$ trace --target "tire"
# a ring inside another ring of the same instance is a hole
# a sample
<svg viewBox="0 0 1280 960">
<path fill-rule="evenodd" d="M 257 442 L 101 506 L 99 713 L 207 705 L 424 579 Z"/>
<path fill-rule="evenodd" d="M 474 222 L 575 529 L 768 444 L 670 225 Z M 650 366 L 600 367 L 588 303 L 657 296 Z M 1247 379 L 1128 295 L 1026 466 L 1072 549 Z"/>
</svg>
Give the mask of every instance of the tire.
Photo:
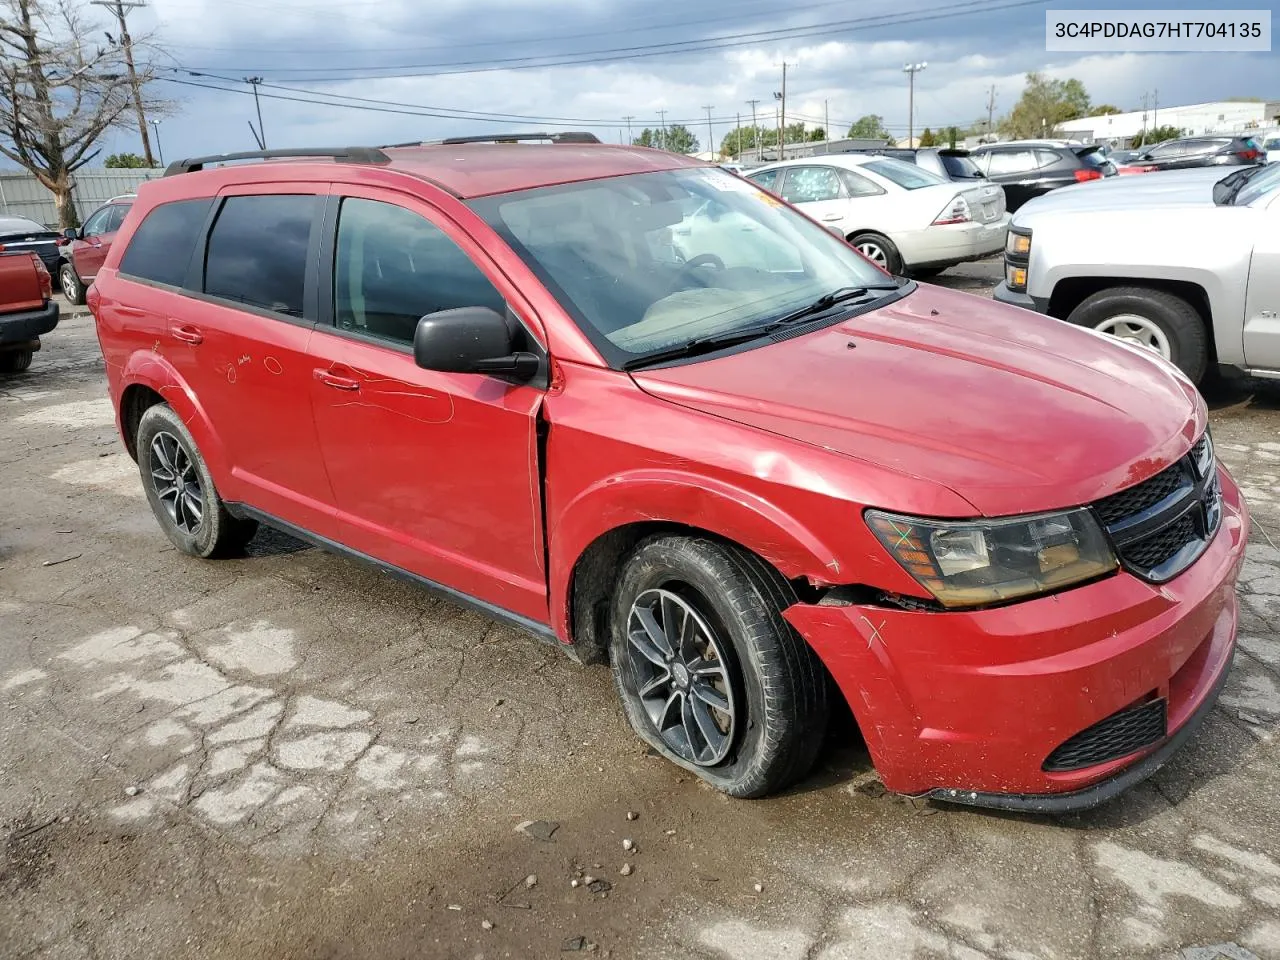
<svg viewBox="0 0 1280 960">
<path fill-rule="evenodd" d="M 743 549 L 701 538 L 661 534 L 641 543 L 623 564 L 611 609 L 610 660 L 626 716 L 638 736 L 662 755 L 732 797 L 755 798 L 782 790 L 808 774 L 822 745 L 830 710 L 828 676 L 817 656 L 782 617 L 782 611 L 796 600 L 788 584 L 761 560 Z M 647 609 L 660 636 L 663 620 L 680 630 L 690 629 L 679 665 L 694 664 L 683 672 L 670 660 L 661 666 L 662 651 L 639 613 Z M 668 680 L 646 698 L 641 694 L 666 672 Z M 705 695 L 727 706 L 729 711 L 709 709 Z M 702 659 L 694 658 L 691 647 L 702 649 Z"/>
<path fill-rule="evenodd" d="M 1165 291 L 1143 287 L 1115 287 L 1095 293 L 1082 302 L 1068 317 L 1068 322 L 1104 332 L 1129 330 L 1136 339 L 1122 338 L 1156 350 L 1181 369 L 1192 382 L 1198 385 L 1205 379 L 1210 353 L 1208 330 L 1199 312 L 1186 300 Z"/>
<path fill-rule="evenodd" d="M 156 404 L 146 409 L 139 423 L 136 444 L 138 464 L 146 496 L 162 529 L 178 550 L 193 557 L 209 558 L 233 555 L 240 552 L 257 531 L 257 521 L 233 518 L 226 510 L 218 494 L 206 464 L 185 424 L 168 404 Z M 165 493 L 174 486 L 163 481 L 176 474 L 186 479 L 170 498 Z"/>
<path fill-rule="evenodd" d="M 70 303 L 77 306 L 84 305 L 86 291 L 84 286 L 77 274 L 73 265 L 69 262 L 65 262 L 61 267 L 59 273 L 59 280 L 62 291 Z"/>
<path fill-rule="evenodd" d="M 854 234 L 849 237 L 849 243 L 878 265 L 894 276 L 900 276 L 903 272 L 903 262 L 899 251 L 890 239 L 881 234 L 867 231 Z"/>
<path fill-rule="evenodd" d="M 7 351 L 0 353 L 0 373 L 17 373 L 25 371 L 30 367 L 33 357 L 34 351 L 29 348 Z"/>
</svg>

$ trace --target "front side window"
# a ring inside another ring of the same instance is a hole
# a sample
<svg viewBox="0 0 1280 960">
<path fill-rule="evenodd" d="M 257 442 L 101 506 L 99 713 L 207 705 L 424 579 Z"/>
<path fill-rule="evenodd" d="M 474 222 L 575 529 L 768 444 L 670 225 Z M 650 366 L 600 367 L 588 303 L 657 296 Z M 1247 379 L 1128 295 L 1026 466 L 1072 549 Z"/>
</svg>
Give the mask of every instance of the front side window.
<svg viewBox="0 0 1280 960">
<path fill-rule="evenodd" d="M 85 238 L 98 236 L 106 232 L 106 225 L 111 215 L 112 207 L 108 206 L 95 211 L 84 224 L 82 234 Z"/>
<path fill-rule="evenodd" d="M 113 233 L 118 231 L 127 215 L 132 204 L 114 204 L 109 208 L 110 214 L 104 226 L 103 233 Z"/>
<path fill-rule="evenodd" d="M 869 296 L 883 295 L 885 287 L 898 288 L 839 238 L 754 185 L 717 168 L 693 168 L 607 178 L 475 199 L 468 204 L 509 244 L 576 320 L 610 365 L 619 366 L 693 342 L 751 330 L 808 305 L 837 289 L 870 287 Z"/>
<path fill-rule="evenodd" d="M 213 202 L 212 198 L 179 201 L 163 204 L 152 210 L 134 232 L 120 263 L 121 273 L 137 278 L 180 287 L 184 282 L 193 253 Z"/>
<path fill-rule="evenodd" d="M 890 158 L 871 161 L 862 165 L 863 169 L 882 177 L 907 190 L 913 190 L 945 183 L 941 177 L 917 166 Z"/>
<path fill-rule="evenodd" d="M 442 230 L 415 212 L 393 204 L 357 198 L 345 198 L 340 209 L 334 267 L 335 324 L 340 328 L 404 344 L 412 344 L 419 319 L 426 314 L 459 307 L 484 306 L 504 313 L 506 305 L 502 297 L 475 264 Z"/>
<path fill-rule="evenodd" d="M 788 169 L 781 196 L 790 203 L 816 202 L 839 199 L 841 194 L 839 177 L 836 171 L 830 167 L 814 166 L 801 166 Z"/>
<path fill-rule="evenodd" d="M 228 197 L 214 224 L 207 245 L 204 288 L 206 294 L 293 317 L 302 317 L 307 255 L 312 225 L 320 198 L 309 195 L 251 195 Z"/>
</svg>

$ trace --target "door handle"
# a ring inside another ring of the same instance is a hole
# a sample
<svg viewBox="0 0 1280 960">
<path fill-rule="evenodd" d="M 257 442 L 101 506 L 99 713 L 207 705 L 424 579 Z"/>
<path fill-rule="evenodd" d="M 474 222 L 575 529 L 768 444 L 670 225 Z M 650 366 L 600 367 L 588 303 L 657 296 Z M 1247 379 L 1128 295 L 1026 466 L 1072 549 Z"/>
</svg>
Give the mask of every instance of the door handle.
<svg viewBox="0 0 1280 960">
<path fill-rule="evenodd" d="M 842 219 L 842 215 L 838 214 L 829 214 L 827 215 L 823 215 L 820 219 L 825 222 L 834 222 L 838 221 Z"/>
<path fill-rule="evenodd" d="M 358 391 L 360 387 L 359 381 L 353 378 L 339 376 L 324 368 L 316 368 L 313 375 L 320 382 L 333 388 L 348 391 Z"/>
<path fill-rule="evenodd" d="M 195 328 L 188 325 L 173 325 L 170 330 L 172 336 L 176 339 L 192 345 L 197 345 L 203 342 L 203 335 Z"/>
</svg>

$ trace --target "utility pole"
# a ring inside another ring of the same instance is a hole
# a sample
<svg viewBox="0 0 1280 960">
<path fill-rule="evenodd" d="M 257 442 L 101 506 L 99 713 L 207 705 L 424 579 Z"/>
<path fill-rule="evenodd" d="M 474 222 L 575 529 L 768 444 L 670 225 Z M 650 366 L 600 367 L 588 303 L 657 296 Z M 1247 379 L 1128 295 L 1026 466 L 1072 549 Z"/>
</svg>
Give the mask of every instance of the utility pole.
<svg viewBox="0 0 1280 960">
<path fill-rule="evenodd" d="M 258 120 L 258 126 L 254 134 L 261 150 L 266 150 L 266 143 L 259 98 L 259 86 L 263 81 L 263 77 L 245 77 L 245 82 L 251 85 L 254 94 L 256 111 Z"/>
<path fill-rule="evenodd" d="M 703 108 L 707 113 L 708 137 L 708 152 L 715 153 L 714 139 L 713 134 L 711 113 L 715 106 L 708 106 L 704 105 Z"/>
<path fill-rule="evenodd" d="M 736 144 L 735 159 L 741 159 L 742 148 L 741 125 L 741 112 L 736 112 L 735 123 Z"/>
<path fill-rule="evenodd" d="M 993 118 L 996 101 L 996 86 L 993 84 L 990 88 L 987 103 L 987 118 L 986 131 L 989 138 L 993 128 Z"/>
<path fill-rule="evenodd" d="M 632 115 L 628 115 L 623 118 L 627 125 L 627 146 L 633 145 L 634 142 L 632 136 L 632 120 L 636 118 Z"/>
<path fill-rule="evenodd" d="M 160 134 L 160 125 L 161 121 L 157 119 L 152 119 L 148 122 L 153 126 L 155 134 L 156 146 L 159 157 L 159 162 L 160 166 L 164 166 L 164 160 Z"/>
<path fill-rule="evenodd" d="M 927 61 L 904 65 L 903 71 L 909 75 L 909 101 L 908 148 L 913 147 L 914 131 L 914 75 L 927 67 Z"/>
<path fill-rule="evenodd" d="M 1149 94 L 1144 92 L 1142 96 L 1142 126 L 1141 145 L 1145 145 L 1147 141 L 1147 114 L 1149 99 Z"/>
<path fill-rule="evenodd" d="M 830 131 L 829 122 L 829 100 L 824 99 L 824 154 L 829 154 Z"/>
<path fill-rule="evenodd" d="M 91 0 L 92 4 L 107 8 L 116 16 L 120 31 L 120 42 L 124 52 L 134 105 L 137 115 L 145 162 L 148 167 L 155 167 L 155 161 L 152 154 L 147 122 L 141 96 L 141 91 L 133 57 L 132 40 L 127 27 L 127 13 L 134 9 L 146 6 L 145 0 Z"/>
<path fill-rule="evenodd" d="M 1153 98 L 1153 118 L 1152 127 L 1153 129 L 1158 128 L 1158 88 L 1154 91 Z"/>
<path fill-rule="evenodd" d="M 756 99 L 744 101 L 752 107 L 752 115 L 753 137 L 756 149 L 756 159 L 758 162 L 761 158 L 761 139 L 760 132 L 757 125 L 756 112 L 757 105 L 760 101 Z"/>
<path fill-rule="evenodd" d="M 780 95 L 779 145 L 781 151 L 780 158 L 785 160 L 786 104 L 786 89 L 787 69 L 789 64 L 784 61 L 782 64 L 782 87 Z"/>
<path fill-rule="evenodd" d="M 667 138 L 665 119 L 666 110 L 659 110 L 661 131 L 660 140 L 660 148 L 666 150 Z"/>
</svg>

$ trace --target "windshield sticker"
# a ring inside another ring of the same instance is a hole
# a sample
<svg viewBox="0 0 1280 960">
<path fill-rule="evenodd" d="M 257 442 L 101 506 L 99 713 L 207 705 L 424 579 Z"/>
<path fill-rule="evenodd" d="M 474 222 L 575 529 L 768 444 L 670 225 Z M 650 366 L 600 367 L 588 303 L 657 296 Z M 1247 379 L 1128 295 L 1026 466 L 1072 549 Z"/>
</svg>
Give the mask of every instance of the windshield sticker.
<svg viewBox="0 0 1280 960">
<path fill-rule="evenodd" d="M 704 183 L 721 192 L 756 193 L 757 189 L 753 184 L 729 172 L 718 169 L 708 169 L 703 171 L 700 178 Z"/>
</svg>

